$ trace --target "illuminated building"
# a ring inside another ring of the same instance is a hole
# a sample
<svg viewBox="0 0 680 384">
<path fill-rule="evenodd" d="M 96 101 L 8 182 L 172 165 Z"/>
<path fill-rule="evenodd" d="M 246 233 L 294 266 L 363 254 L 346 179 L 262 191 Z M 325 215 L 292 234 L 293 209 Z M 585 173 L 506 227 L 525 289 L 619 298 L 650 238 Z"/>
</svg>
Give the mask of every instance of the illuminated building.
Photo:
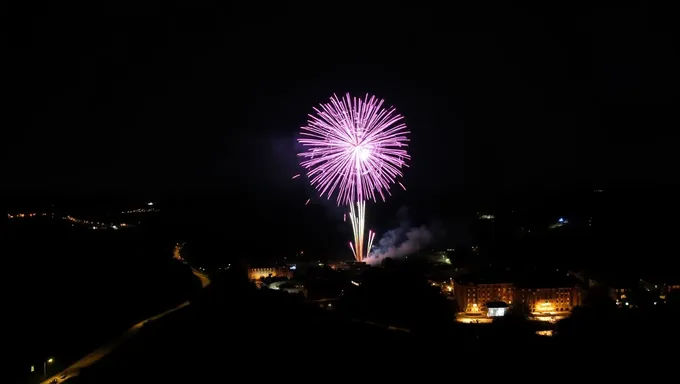
<svg viewBox="0 0 680 384">
<path fill-rule="evenodd" d="M 248 268 L 248 280 L 258 280 L 263 278 L 274 277 L 285 277 L 289 279 L 293 277 L 293 272 L 288 269 L 284 267 L 271 267 L 267 268 Z"/>
<path fill-rule="evenodd" d="M 485 283 L 475 284 L 471 282 L 465 283 L 457 283 L 454 287 L 454 295 L 461 311 L 466 312 L 487 312 L 486 304 L 489 302 L 504 302 L 511 305 L 514 295 L 514 286 L 510 283 Z"/>
<path fill-rule="evenodd" d="M 557 281 L 529 282 L 524 282 L 520 284 L 493 282 L 485 282 L 481 280 L 474 282 L 469 281 L 456 283 L 454 289 L 454 296 L 462 313 L 458 318 L 468 318 L 479 315 L 489 317 L 505 316 L 506 311 L 498 308 L 507 308 L 503 304 L 511 307 L 522 303 L 534 317 L 539 320 L 553 321 L 568 315 L 575 306 L 583 304 L 584 292 L 572 280 Z"/>
<path fill-rule="evenodd" d="M 527 310 L 531 313 L 536 320 L 549 321 L 556 321 L 568 316 L 572 309 L 576 306 L 582 306 L 585 293 L 573 278 L 566 276 L 550 276 L 538 275 L 529 280 L 523 281 L 516 285 L 515 292 L 515 300 L 525 306 Z"/>
<path fill-rule="evenodd" d="M 515 293 L 515 297 L 518 302 L 523 303 L 533 315 L 564 315 L 570 312 L 576 305 L 582 305 L 583 295 L 582 290 L 575 286 L 564 286 L 560 287 L 524 288 L 516 288 Z"/>
</svg>

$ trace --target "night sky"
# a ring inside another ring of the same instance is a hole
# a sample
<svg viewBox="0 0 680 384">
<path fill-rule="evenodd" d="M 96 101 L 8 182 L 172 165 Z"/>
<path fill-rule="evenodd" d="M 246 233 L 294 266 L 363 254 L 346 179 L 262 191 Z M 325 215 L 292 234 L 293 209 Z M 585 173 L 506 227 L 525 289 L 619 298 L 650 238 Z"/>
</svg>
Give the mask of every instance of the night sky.
<svg viewBox="0 0 680 384">
<path fill-rule="evenodd" d="M 413 130 L 413 166 L 406 181 L 422 189 L 457 189 L 467 184 L 488 183 L 506 186 L 550 182 L 669 182 L 677 180 L 677 94 L 680 64 L 670 13 L 643 9 L 550 11 L 396 8 L 329 10 L 301 7 L 226 8 L 163 5 L 119 14 L 105 9 L 62 9 L 32 17 L 31 43 L 21 61 L 23 114 L 6 146 L 5 188 L 82 193 L 104 191 L 163 191 L 169 188 L 190 191 L 277 188 L 285 190 L 289 175 L 296 172 L 295 135 L 313 106 L 335 92 L 376 93 L 403 112 Z"/>
<path fill-rule="evenodd" d="M 410 199 L 441 198 L 462 191 L 511 191 L 537 187 L 677 184 L 679 63 L 674 13 L 661 9 L 545 9 L 532 11 L 509 8 L 459 8 L 443 3 L 440 8 L 388 6 L 331 8 L 258 4 L 246 7 L 195 6 L 195 2 L 173 2 L 125 11 L 100 8 L 57 8 L 33 14 L 25 36 L 17 35 L 19 54 L 13 57 L 18 88 L 2 136 L 4 148 L 2 192 L 74 195 L 137 194 L 145 195 L 219 193 L 230 196 L 252 195 L 303 204 L 311 191 L 289 177 L 298 172 L 295 137 L 311 108 L 334 93 L 377 93 L 404 114 L 412 131 L 412 166 L 406 173 Z"/>
</svg>

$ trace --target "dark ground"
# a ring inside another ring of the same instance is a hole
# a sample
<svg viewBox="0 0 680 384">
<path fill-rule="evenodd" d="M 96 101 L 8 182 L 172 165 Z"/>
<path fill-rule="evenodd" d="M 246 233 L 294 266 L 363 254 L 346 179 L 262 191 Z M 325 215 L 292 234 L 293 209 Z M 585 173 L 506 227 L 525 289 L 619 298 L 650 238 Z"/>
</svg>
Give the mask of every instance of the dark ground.
<svg viewBox="0 0 680 384">
<path fill-rule="evenodd" d="M 547 374 L 556 366 L 562 366 L 567 373 L 599 368 L 584 375 L 588 377 L 618 377 L 622 371 L 609 372 L 601 368 L 620 361 L 620 354 L 633 356 L 634 363 L 626 371 L 634 372 L 655 362 L 658 356 L 646 354 L 652 345 L 625 332 L 628 326 L 609 328 L 612 332 L 605 337 L 590 334 L 584 338 L 563 339 L 539 337 L 521 324 L 502 324 L 487 326 L 454 326 L 447 330 L 422 330 L 416 334 L 387 330 L 383 327 L 353 322 L 336 313 L 323 311 L 303 303 L 284 293 L 258 290 L 218 276 L 202 297 L 187 308 L 145 328 L 130 342 L 73 380 L 72 384 L 89 383 L 183 382 L 192 383 L 228 382 L 234 380 L 294 380 L 298 381 L 341 380 L 401 380 L 429 375 L 451 375 L 459 378 L 515 374 L 526 377 Z M 655 336 L 660 347 L 663 339 Z M 512 373 L 519 365 L 522 372 Z"/>
<path fill-rule="evenodd" d="M 11 369 L 4 373 L 9 382 L 26 379 L 32 365 L 42 374 L 43 361 L 51 357 L 55 360 L 49 367 L 51 372 L 57 372 L 118 335 L 140 320 L 173 307 L 190 298 L 192 293 L 200 289 L 200 283 L 192 274 L 189 267 L 172 259 L 172 243 L 151 238 L 135 229 L 128 231 L 95 231 L 57 219 L 31 218 L 0 222 L 0 230 L 3 235 L 0 252 L 3 256 L 3 281 L 6 285 L 3 313 L 4 332 L 2 348 L 12 352 L 5 360 Z"/>
<path fill-rule="evenodd" d="M 413 350 L 417 343 L 409 334 L 389 331 L 369 325 L 350 322 L 335 315 L 301 303 L 296 298 L 283 294 L 221 285 L 219 280 L 209 287 L 203 299 L 194 303 L 187 309 L 151 325 L 142 331 L 138 337 L 103 361 L 82 373 L 74 383 L 164 382 L 213 382 L 217 379 L 228 380 L 236 375 L 246 380 L 258 380 L 274 373 L 304 377 L 310 369 L 316 374 L 332 377 L 349 369 L 364 371 L 364 364 L 370 364 L 373 359 L 403 359 L 404 350 Z"/>
</svg>

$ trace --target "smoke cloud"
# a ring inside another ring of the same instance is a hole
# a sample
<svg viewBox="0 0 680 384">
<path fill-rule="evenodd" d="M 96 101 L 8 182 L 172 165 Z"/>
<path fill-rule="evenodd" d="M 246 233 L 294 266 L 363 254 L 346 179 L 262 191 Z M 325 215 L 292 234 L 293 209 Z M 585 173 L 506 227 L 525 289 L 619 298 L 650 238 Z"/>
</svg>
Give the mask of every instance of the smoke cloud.
<svg viewBox="0 0 680 384">
<path fill-rule="evenodd" d="M 410 227 L 405 217 L 407 213 L 406 209 L 401 209 L 397 215 L 402 223 L 400 227 L 389 231 L 384 234 L 375 246 L 373 250 L 365 261 L 369 264 L 379 264 L 386 258 L 396 258 L 405 257 L 421 250 L 431 244 L 435 237 L 433 231 L 424 225 L 417 227 Z"/>
</svg>

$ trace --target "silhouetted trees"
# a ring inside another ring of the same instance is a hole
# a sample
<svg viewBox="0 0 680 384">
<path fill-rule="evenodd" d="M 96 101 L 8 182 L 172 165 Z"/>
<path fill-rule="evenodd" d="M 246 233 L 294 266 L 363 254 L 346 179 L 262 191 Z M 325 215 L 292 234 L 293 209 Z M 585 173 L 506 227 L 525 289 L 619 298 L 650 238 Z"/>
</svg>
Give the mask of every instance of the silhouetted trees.
<svg viewBox="0 0 680 384">
<path fill-rule="evenodd" d="M 407 326 L 415 330 L 422 331 L 426 330 L 431 331 L 447 327 L 451 324 L 454 314 L 452 304 L 440 292 L 439 288 L 431 285 L 414 264 L 406 263 L 396 264 L 384 269 L 371 269 L 362 276 L 361 285 L 344 296 L 342 304 L 344 308 L 359 316 L 388 324 Z"/>
<path fill-rule="evenodd" d="M 601 342 L 608 342 L 616 338 L 617 334 L 622 331 L 622 318 L 613 299 L 609 295 L 608 291 L 605 287 L 597 286 L 590 289 L 583 305 L 574 308 L 570 317 L 561 321 L 558 327 L 560 337 L 571 342 L 576 342 L 587 340 L 594 343 Z"/>
<path fill-rule="evenodd" d="M 495 318 L 493 324 L 496 333 L 506 338 L 519 339 L 526 339 L 534 336 L 537 328 L 537 324 L 529 320 L 530 312 L 529 307 L 524 303 L 516 300 L 508 309 L 506 316 Z"/>
</svg>

